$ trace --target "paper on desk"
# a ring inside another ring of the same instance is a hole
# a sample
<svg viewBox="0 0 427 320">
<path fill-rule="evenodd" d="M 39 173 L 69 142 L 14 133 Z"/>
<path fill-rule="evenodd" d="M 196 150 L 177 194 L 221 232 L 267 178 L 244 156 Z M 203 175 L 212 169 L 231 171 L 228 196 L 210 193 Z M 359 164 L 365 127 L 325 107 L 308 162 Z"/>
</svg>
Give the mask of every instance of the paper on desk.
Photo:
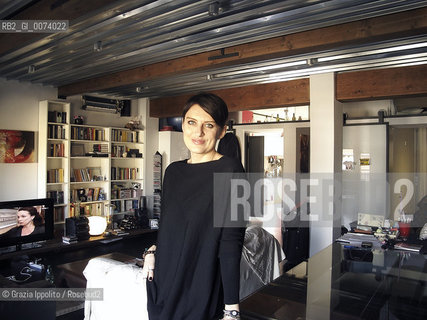
<svg viewBox="0 0 427 320">
<path fill-rule="evenodd" d="M 350 232 L 343 235 L 336 240 L 336 241 L 347 244 L 352 246 L 361 247 L 362 242 L 371 242 L 373 248 L 381 248 L 382 243 L 373 235 L 368 234 L 356 233 L 352 233 Z"/>
</svg>

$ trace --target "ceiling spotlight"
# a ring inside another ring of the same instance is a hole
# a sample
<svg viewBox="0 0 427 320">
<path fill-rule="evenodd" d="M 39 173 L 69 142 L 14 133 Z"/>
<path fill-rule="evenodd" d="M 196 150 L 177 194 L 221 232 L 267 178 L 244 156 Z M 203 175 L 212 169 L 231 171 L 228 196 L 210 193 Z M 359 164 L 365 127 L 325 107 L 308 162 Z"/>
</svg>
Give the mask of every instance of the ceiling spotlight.
<svg viewBox="0 0 427 320">
<path fill-rule="evenodd" d="M 219 2 L 216 2 L 209 4 L 208 14 L 211 16 L 217 16 L 219 13 L 220 9 Z"/>
<path fill-rule="evenodd" d="M 136 91 L 137 93 L 141 93 L 143 91 L 142 87 L 138 86 L 137 88 L 136 86 Z"/>
<path fill-rule="evenodd" d="M 28 68 L 28 74 L 31 74 L 35 72 L 35 65 L 29 65 Z"/>
<path fill-rule="evenodd" d="M 206 75 L 206 80 L 208 80 L 208 81 L 212 80 L 212 76 L 209 74 Z"/>
<path fill-rule="evenodd" d="M 102 41 L 96 41 L 98 42 L 94 43 L 94 47 L 93 48 L 94 52 L 98 52 L 102 51 Z"/>
</svg>

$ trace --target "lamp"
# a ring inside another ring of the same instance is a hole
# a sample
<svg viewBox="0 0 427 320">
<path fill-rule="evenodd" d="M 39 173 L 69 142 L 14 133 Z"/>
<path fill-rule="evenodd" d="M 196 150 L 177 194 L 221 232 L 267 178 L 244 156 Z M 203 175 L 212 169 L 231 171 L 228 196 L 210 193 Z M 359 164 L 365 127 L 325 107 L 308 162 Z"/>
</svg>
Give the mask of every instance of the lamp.
<svg viewBox="0 0 427 320">
<path fill-rule="evenodd" d="M 107 226 L 107 222 L 105 217 L 101 216 L 90 216 L 88 217 L 89 223 L 89 234 L 92 236 L 100 235 L 104 233 L 105 231 Z"/>
</svg>

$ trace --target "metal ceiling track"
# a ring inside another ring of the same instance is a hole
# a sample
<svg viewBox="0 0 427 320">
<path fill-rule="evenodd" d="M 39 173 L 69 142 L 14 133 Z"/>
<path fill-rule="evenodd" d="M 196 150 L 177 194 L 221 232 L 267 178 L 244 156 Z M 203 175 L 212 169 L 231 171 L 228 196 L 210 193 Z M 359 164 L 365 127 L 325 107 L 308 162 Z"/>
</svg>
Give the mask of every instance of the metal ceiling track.
<svg viewBox="0 0 427 320">
<path fill-rule="evenodd" d="M 9 79 L 59 86 L 159 62 L 264 39 L 410 10 L 427 6 L 427 1 L 403 0 L 292 0 L 285 1 L 271 0 L 258 1 L 242 0 L 219 1 L 205 0 L 198 1 L 174 0 L 140 1 L 117 1 L 70 22 L 68 32 L 43 35 L 0 56 L 0 76 Z M 425 63 L 425 47 L 412 47 L 413 52 L 400 50 L 398 57 L 386 51 L 386 42 L 353 48 L 338 48 L 333 52 L 321 52 L 229 68 L 213 69 L 207 73 L 193 73 L 183 76 L 175 76 L 141 85 L 138 93 L 134 90 L 136 85 L 120 86 L 100 92 L 128 97 L 157 96 L 198 88 L 202 89 L 221 86 L 232 86 L 247 83 L 264 83 L 278 78 L 295 77 L 305 76 L 310 72 L 321 72 L 325 70 L 345 71 L 354 68 L 380 66 L 404 64 L 401 56 L 406 57 L 406 63 Z M 14 7 L 11 1 L 7 1 L 9 9 L 0 11 L 0 16 L 5 15 L 18 5 L 27 5 L 29 1 L 18 1 Z M 402 40 L 407 45 L 420 43 L 426 39 L 415 38 Z M 325 61 L 322 57 L 347 54 L 346 58 Z M 371 54 L 365 53 L 377 46 L 379 51 Z M 296 61 L 309 61 L 305 64 L 291 65 Z M 275 64 L 286 64 L 284 68 L 274 68 Z M 212 4 L 217 4 L 217 12 L 212 11 Z"/>
</svg>

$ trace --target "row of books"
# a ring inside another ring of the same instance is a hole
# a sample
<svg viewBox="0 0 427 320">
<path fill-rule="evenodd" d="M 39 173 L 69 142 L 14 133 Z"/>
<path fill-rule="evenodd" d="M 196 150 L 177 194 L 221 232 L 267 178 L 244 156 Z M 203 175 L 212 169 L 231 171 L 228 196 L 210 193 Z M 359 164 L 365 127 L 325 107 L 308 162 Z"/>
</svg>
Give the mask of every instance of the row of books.
<svg viewBox="0 0 427 320">
<path fill-rule="evenodd" d="M 127 168 L 115 167 L 111 167 L 111 179 L 114 180 L 133 180 L 138 179 L 139 168 Z"/>
<path fill-rule="evenodd" d="M 64 191 L 47 191 L 47 198 L 50 198 L 54 200 L 54 204 L 64 204 Z"/>
<path fill-rule="evenodd" d="M 63 123 L 67 123 L 67 114 L 66 112 L 54 111 L 48 111 L 48 122 Z"/>
<path fill-rule="evenodd" d="M 108 145 L 106 144 L 93 144 L 93 151 L 95 152 L 108 153 Z"/>
<path fill-rule="evenodd" d="M 64 170 L 63 168 L 60 168 L 56 169 L 51 169 L 47 171 L 47 183 L 60 183 L 64 182 Z"/>
<path fill-rule="evenodd" d="M 72 127 L 71 130 L 71 139 L 78 140 L 86 140 L 101 141 L 105 141 L 105 131 L 102 129 L 93 128 L 89 127 Z"/>
<path fill-rule="evenodd" d="M 119 213 L 133 211 L 137 210 L 139 207 L 139 201 L 137 200 L 125 200 L 123 201 L 112 201 L 111 204 L 114 205 L 114 213 Z"/>
<path fill-rule="evenodd" d="M 54 222 L 63 222 L 65 217 L 64 207 L 58 207 L 54 208 Z"/>
<path fill-rule="evenodd" d="M 139 143 L 139 137 L 138 132 L 132 131 L 127 131 L 116 129 L 112 129 L 111 136 L 111 140 L 117 142 L 130 142 Z"/>
<path fill-rule="evenodd" d="M 114 157 L 123 157 L 123 155 L 124 153 L 129 151 L 129 148 L 125 146 L 119 145 L 113 145 L 112 148 L 111 156 Z"/>
<path fill-rule="evenodd" d="M 103 213 L 103 203 L 91 203 L 93 204 L 88 204 L 77 206 L 70 205 L 69 217 L 72 217 L 84 214 L 88 216 L 93 215 L 102 215 Z"/>
<path fill-rule="evenodd" d="M 87 167 L 89 168 L 72 169 L 71 172 L 71 182 L 84 182 L 95 181 L 101 178 L 101 168 L 99 167 Z"/>
<path fill-rule="evenodd" d="M 63 143 L 51 143 L 50 145 L 49 143 L 48 156 L 51 157 L 64 157 L 65 155 L 65 148 Z"/>
<path fill-rule="evenodd" d="M 86 188 L 72 189 L 70 193 L 70 202 L 85 202 L 98 201 L 105 200 L 105 194 L 103 188 L 99 187 L 95 187 L 93 188 Z"/>
<path fill-rule="evenodd" d="M 66 130 L 64 126 L 60 125 L 53 125 L 49 124 L 48 127 L 48 138 L 53 139 L 66 139 Z"/>
<path fill-rule="evenodd" d="M 153 217 L 155 218 L 159 218 L 161 213 L 161 192 L 159 191 L 155 191 L 153 194 Z"/>
<path fill-rule="evenodd" d="M 122 188 L 114 186 L 111 191 L 111 199 L 121 199 L 138 198 L 142 196 L 142 189 L 128 188 Z"/>
</svg>

